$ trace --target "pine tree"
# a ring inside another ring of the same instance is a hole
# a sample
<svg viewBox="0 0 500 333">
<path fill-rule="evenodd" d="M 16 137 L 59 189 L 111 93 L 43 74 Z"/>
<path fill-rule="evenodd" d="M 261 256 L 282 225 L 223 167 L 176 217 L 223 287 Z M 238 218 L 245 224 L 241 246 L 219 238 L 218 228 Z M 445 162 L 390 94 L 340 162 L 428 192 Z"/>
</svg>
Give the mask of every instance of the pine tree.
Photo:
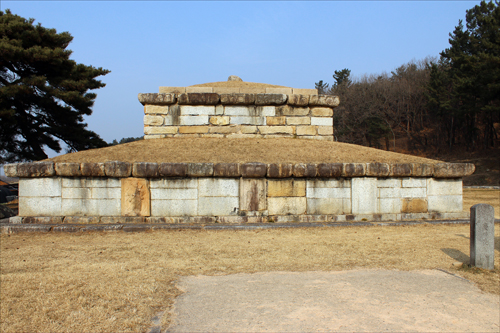
<svg viewBox="0 0 500 333">
<path fill-rule="evenodd" d="M 47 159 L 47 155 L 43 149 L 47 147 L 57 152 L 61 151 L 60 140 L 68 146 L 68 151 L 77 151 L 92 148 L 103 147 L 107 145 L 96 133 L 86 129 L 87 124 L 83 122 L 83 115 L 92 115 L 92 108 L 96 95 L 87 91 L 104 87 L 105 84 L 94 78 L 111 72 L 108 70 L 79 64 L 69 58 L 72 52 L 66 49 L 73 38 L 68 32 L 57 33 L 55 29 L 48 29 L 34 23 L 34 19 L 26 19 L 7 11 L 0 13 L 0 162 L 27 161 Z"/>
</svg>

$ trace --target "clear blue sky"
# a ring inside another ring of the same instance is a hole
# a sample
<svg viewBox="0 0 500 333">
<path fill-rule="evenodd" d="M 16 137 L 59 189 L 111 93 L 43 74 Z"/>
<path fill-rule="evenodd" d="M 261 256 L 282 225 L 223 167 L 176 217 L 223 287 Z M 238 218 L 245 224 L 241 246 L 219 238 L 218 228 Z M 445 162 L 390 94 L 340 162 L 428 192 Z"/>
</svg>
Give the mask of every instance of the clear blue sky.
<svg viewBox="0 0 500 333">
<path fill-rule="evenodd" d="M 314 83 L 322 80 L 332 84 L 334 70 L 349 68 L 354 76 L 389 72 L 413 59 L 419 60 L 429 56 L 436 56 L 448 46 L 449 33 L 458 25 L 459 19 L 465 20 L 465 12 L 480 1 L 283 1 L 276 2 L 224 1 L 215 2 L 181 1 L 11 1 L 0 0 L 1 10 L 10 9 L 13 13 L 26 18 L 33 18 L 47 28 L 54 28 L 59 32 L 67 31 L 75 38 L 68 48 L 73 50 L 72 58 L 77 62 L 111 70 L 111 73 L 101 78 L 107 87 L 95 91 L 97 96 L 92 115 L 86 118 L 88 128 L 96 132 L 106 141 L 143 135 L 143 109 L 137 98 L 138 93 L 158 92 L 158 86 L 182 86 L 226 80 L 229 75 L 238 75 L 245 81 L 275 84 L 299 88 L 314 88 Z"/>
</svg>

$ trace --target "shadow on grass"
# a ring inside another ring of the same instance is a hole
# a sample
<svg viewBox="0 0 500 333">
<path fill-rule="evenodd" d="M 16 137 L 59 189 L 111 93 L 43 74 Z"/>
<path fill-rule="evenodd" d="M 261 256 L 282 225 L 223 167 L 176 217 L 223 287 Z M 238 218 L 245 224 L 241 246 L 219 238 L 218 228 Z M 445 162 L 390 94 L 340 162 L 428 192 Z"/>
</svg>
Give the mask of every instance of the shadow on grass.
<svg viewBox="0 0 500 333">
<path fill-rule="evenodd" d="M 449 256 L 457 261 L 458 261 L 465 264 L 469 264 L 470 260 L 470 257 L 464 253 L 458 250 L 454 249 L 446 248 L 442 248 L 441 251 L 442 251 Z"/>
</svg>

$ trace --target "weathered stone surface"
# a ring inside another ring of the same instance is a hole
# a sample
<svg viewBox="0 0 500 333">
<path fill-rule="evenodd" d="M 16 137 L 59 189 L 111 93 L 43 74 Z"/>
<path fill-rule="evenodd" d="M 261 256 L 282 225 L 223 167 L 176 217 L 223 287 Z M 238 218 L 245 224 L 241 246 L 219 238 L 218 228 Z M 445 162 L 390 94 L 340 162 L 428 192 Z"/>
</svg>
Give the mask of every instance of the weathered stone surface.
<svg viewBox="0 0 500 333">
<path fill-rule="evenodd" d="M 365 176 L 365 174 L 366 164 L 362 163 L 345 163 L 343 164 L 342 173 L 341 177 L 360 177 Z"/>
<path fill-rule="evenodd" d="M 82 176 L 91 177 L 103 177 L 106 175 L 105 172 L 105 167 L 104 163 L 81 163 L 80 166 Z"/>
<path fill-rule="evenodd" d="M 309 117 L 286 117 L 286 121 L 287 125 L 310 125 L 311 123 L 311 118 Z"/>
<path fill-rule="evenodd" d="M 155 134 L 174 134 L 178 133 L 178 131 L 179 127 L 175 126 L 171 126 L 151 127 L 146 127 L 148 126 L 144 127 L 144 132 L 146 135 Z"/>
<path fill-rule="evenodd" d="M 283 106 L 276 107 L 276 115 L 281 116 L 306 116 L 310 113 L 308 112 L 310 111 L 308 107 L 295 107 L 288 105 L 281 105 Z"/>
<path fill-rule="evenodd" d="M 304 177 L 309 178 L 316 177 L 317 173 L 317 165 L 315 164 L 294 164 L 293 169 L 293 176 L 296 177 Z"/>
<path fill-rule="evenodd" d="M 473 174 L 475 170 L 474 164 L 468 163 L 439 163 L 434 165 L 434 177 L 439 178 L 459 178 Z"/>
<path fill-rule="evenodd" d="M 224 125 L 229 125 L 230 121 L 230 117 L 228 116 L 211 116 L 209 120 L 210 124 L 215 125 L 223 126 Z"/>
<path fill-rule="evenodd" d="M 477 267 L 490 270 L 494 270 L 494 209 L 491 205 L 483 204 L 477 204 L 471 207 L 470 212 L 470 264 Z"/>
<path fill-rule="evenodd" d="M 231 75 L 229 76 L 227 81 L 244 81 L 241 78 L 235 75 Z"/>
<path fill-rule="evenodd" d="M 341 176 L 342 174 L 342 170 L 343 166 L 342 163 L 321 163 L 317 165 L 317 172 L 319 177 L 330 178 L 337 178 Z"/>
<path fill-rule="evenodd" d="M 268 190 L 267 197 L 295 197 L 299 196 L 301 197 L 306 195 L 306 180 L 287 179 L 285 180 L 268 180 Z"/>
<path fill-rule="evenodd" d="M 144 125 L 147 126 L 159 126 L 163 125 L 164 121 L 164 119 L 162 116 L 150 115 L 144 115 L 143 120 Z"/>
<path fill-rule="evenodd" d="M 285 125 L 286 119 L 284 116 L 281 116 L 277 117 L 266 117 L 266 125 L 270 126 L 281 125 Z"/>
<path fill-rule="evenodd" d="M 54 162 L 33 162 L 31 163 L 21 163 L 17 164 L 17 177 L 23 178 L 40 177 L 51 177 L 55 175 Z"/>
<path fill-rule="evenodd" d="M 402 201 L 402 207 L 401 212 L 404 213 L 427 213 L 428 209 L 427 200 L 422 198 L 403 198 Z"/>
<path fill-rule="evenodd" d="M 306 95 L 318 95 L 318 90 L 316 89 L 308 89 L 292 88 L 292 92 L 293 94 Z"/>
<path fill-rule="evenodd" d="M 181 105 L 179 115 L 182 116 L 198 116 L 202 115 L 206 116 L 209 115 L 215 115 L 216 111 L 214 110 L 216 110 L 215 106 L 209 106 L 201 105 L 197 106 L 193 105 Z"/>
<path fill-rule="evenodd" d="M 100 217 L 98 216 L 65 216 L 63 220 L 64 225 L 65 224 L 96 224 L 100 222 Z"/>
<path fill-rule="evenodd" d="M 459 179 L 437 179 L 429 178 L 426 180 L 427 184 L 427 195 L 432 196 L 458 195 L 462 196 L 462 181 Z"/>
<path fill-rule="evenodd" d="M 265 93 L 268 94 L 292 94 L 292 88 L 282 87 L 266 87 L 265 89 Z"/>
<path fill-rule="evenodd" d="M 61 224 L 62 222 L 62 217 L 60 216 L 29 216 L 24 218 L 22 223 L 25 224 Z"/>
<path fill-rule="evenodd" d="M 215 93 L 183 93 L 185 94 L 180 94 L 178 97 L 178 103 L 182 105 L 214 105 L 218 104 L 219 100 L 219 94 Z"/>
<path fill-rule="evenodd" d="M 241 172 L 243 177 L 250 178 L 256 178 L 265 177 L 267 173 L 267 168 L 266 164 L 262 163 L 245 163 L 241 165 Z"/>
<path fill-rule="evenodd" d="M 412 175 L 412 164 L 406 163 L 403 163 L 399 164 L 393 164 L 391 165 L 391 169 L 390 176 L 395 177 L 408 177 Z"/>
<path fill-rule="evenodd" d="M 311 117 L 311 125 L 322 126 L 333 126 L 333 118 L 331 117 Z"/>
<path fill-rule="evenodd" d="M 306 213 L 307 205 L 306 197 L 268 197 L 268 207 L 269 215 L 301 215 Z"/>
<path fill-rule="evenodd" d="M 230 123 L 230 124 L 237 125 L 264 125 L 266 120 L 266 118 L 265 117 L 257 116 L 231 116 Z"/>
<path fill-rule="evenodd" d="M 112 161 L 108 162 L 104 162 L 104 168 L 106 176 L 111 177 L 118 177 L 116 178 L 128 177 L 131 175 L 132 169 L 132 164 L 127 162 L 117 161 Z"/>
<path fill-rule="evenodd" d="M 68 163 L 59 162 L 55 163 L 55 171 L 57 176 L 74 177 L 82 176 L 81 175 L 80 164 L 78 163 Z"/>
<path fill-rule="evenodd" d="M 434 169 L 433 165 L 432 164 L 418 163 L 413 163 L 412 166 L 412 176 L 415 177 L 429 177 L 433 175 Z"/>
<path fill-rule="evenodd" d="M 179 134 L 193 134 L 204 133 L 208 133 L 209 127 L 207 126 L 181 126 L 183 127 L 179 127 Z"/>
<path fill-rule="evenodd" d="M 164 115 L 169 113 L 169 106 L 161 105 L 145 105 L 144 108 L 144 113 L 148 115 L 155 114 L 164 114 Z"/>
<path fill-rule="evenodd" d="M 4 170 L 4 174 L 8 177 L 17 177 L 17 164 L 6 164 L 4 165 L 3 166 Z"/>
<path fill-rule="evenodd" d="M 147 179 L 130 177 L 121 179 L 121 216 L 150 216 L 150 196 L 149 183 Z"/>
<path fill-rule="evenodd" d="M 443 213 L 462 212 L 463 206 L 462 195 L 442 195 L 438 196 L 428 196 L 428 211 L 431 212 Z"/>
<path fill-rule="evenodd" d="M 307 106 L 309 103 L 309 95 L 291 94 L 292 95 L 288 95 L 288 99 L 287 104 L 291 105 L 292 106 Z"/>
<path fill-rule="evenodd" d="M 373 177 L 354 177 L 351 182 L 352 214 L 372 214 L 377 213 L 377 207 L 378 209 L 377 200 L 378 194 L 377 183 L 377 179 Z"/>
<path fill-rule="evenodd" d="M 200 197 L 198 200 L 198 215 L 214 216 L 237 215 L 239 211 L 239 197 Z"/>
<path fill-rule="evenodd" d="M 134 164 L 133 162 L 132 175 L 134 177 L 151 178 L 155 177 L 159 177 L 158 163 L 144 162 L 135 162 Z"/>
<path fill-rule="evenodd" d="M 332 117 L 333 115 L 333 109 L 324 107 L 315 107 L 311 108 L 311 116 L 316 117 Z"/>
<path fill-rule="evenodd" d="M 213 175 L 214 168 L 214 164 L 212 163 L 188 163 L 187 166 L 187 176 L 192 177 L 212 177 Z"/>
<path fill-rule="evenodd" d="M 259 132 L 264 135 L 269 134 L 288 134 L 293 135 L 294 133 L 294 128 L 290 126 L 258 126 Z"/>
<path fill-rule="evenodd" d="M 299 136 L 314 136 L 317 134 L 317 130 L 316 126 L 298 126 L 296 129 L 296 134 Z"/>
<path fill-rule="evenodd" d="M 186 93 L 213 93 L 213 88 L 211 87 L 186 87 Z"/>
<path fill-rule="evenodd" d="M 273 164 L 268 164 L 267 169 L 267 177 L 272 178 L 284 178 L 291 177 L 292 175 L 293 168 L 293 164 L 271 163 Z"/>
<path fill-rule="evenodd" d="M 240 131 L 241 126 L 236 125 L 233 125 L 229 126 L 211 126 L 209 129 L 209 133 L 219 133 L 223 134 L 236 133 Z M 256 132 L 256 126 L 251 126 L 254 127 Z"/>
<path fill-rule="evenodd" d="M 366 168 L 366 176 L 375 177 L 385 177 L 389 176 L 390 172 L 390 168 L 389 164 L 385 163 L 367 163 Z"/>
<path fill-rule="evenodd" d="M 166 105 L 173 104 L 176 102 L 176 98 L 174 93 L 158 93 L 160 94 L 152 93 L 139 93 L 138 96 L 139 102 L 143 105 L 149 104 L 158 105 Z"/>
<path fill-rule="evenodd" d="M 267 183 L 265 179 L 240 179 L 240 211 L 263 211 L 267 209 L 267 199 L 266 195 L 267 191 Z"/>
<path fill-rule="evenodd" d="M 237 93 L 234 93 L 230 94 L 220 94 L 220 100 L 221 104 L 226 105 L 253 105 L 255 102 L 255 95 L 253 94 Z"/>
<path fill-rule="evenodd" d="M 255 94 L 255 104 L 258 105 L 281 105 L 287 102 L 287 95 L 285 94 L 269 94 L 265 93 L 267 94 Z"/>
<path fill-rule="evenodd" d="M 177 95 L 186 92 L 186 87 L 159 87 L 159 93 L 172 93 Z"/>
<path fill-rule="evenodd" d="M 214 174 L 213 172 L 214 177 L 240 177 L 241 175 L 240 164 L 238 163 L 218 163 L 214 165 Z"/>
<path fill-rule="evenodd" d="M 332 198 L 307 198 L 307 214 L 321 215 L 324 214 L 333 214 L 337 215 L 346 214 L 350 213 L 350 205 L 345 205 L 344 202 L 349 202 L 349 200 L 336 198 L 330 197 Z"/>
<path fill-rule="evenodd" d="M 312 95 L 310 96 L 309 105 L 312 106 L 325 106 L 329 107 L 334 108 L 338 106 L 340 102 L 339 98 L 337 96 L 325 95 Z"/>
</svg>

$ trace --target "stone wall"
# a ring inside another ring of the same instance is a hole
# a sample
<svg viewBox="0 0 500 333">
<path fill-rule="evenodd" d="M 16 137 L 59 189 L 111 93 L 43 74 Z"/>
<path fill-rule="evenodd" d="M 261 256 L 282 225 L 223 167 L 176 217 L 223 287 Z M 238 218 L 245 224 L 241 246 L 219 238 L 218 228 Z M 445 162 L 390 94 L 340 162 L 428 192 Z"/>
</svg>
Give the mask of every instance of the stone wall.
<svg viewBox="0 0 500 333">
<path fill-rule="evenodd" d="M 255 89 L 247 89 L 245 93 L 241 93 L 239 88 L 183 87 L 160 87 L 160 94 L 139 94 L 139 100 L 144 106 L 144 129 L 145 139 L 172 137 L 199 137 L 258 138 L 283 137 L 316 139 L 333 141 L 333 110 L 339 103 L 339 99 L 335 96 L 317 95 L 315 89 L 269 88 Z M 247 91 L 256 91 L 251 93 Z"/>
</svg>

